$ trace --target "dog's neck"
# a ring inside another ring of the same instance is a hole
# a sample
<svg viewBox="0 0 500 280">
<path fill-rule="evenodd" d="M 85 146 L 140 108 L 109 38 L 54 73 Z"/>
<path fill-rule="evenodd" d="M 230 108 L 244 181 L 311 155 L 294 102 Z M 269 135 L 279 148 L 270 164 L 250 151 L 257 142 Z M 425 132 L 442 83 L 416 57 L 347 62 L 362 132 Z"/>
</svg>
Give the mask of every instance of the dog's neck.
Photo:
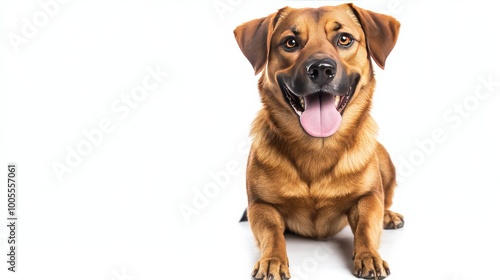
<svg viewBox="0 0 500 280">
<path fill-rule="evenodd" d="M 288 158 L 290 162 L 306 181 L 311 181 L 322 176 L 334 174 L 343 175 L 360 172 L 365 167 L 359 165 L 360 161 L 367 163 L 377 148 L 377 134 L 378 128 L 375 122 L 367 112 L 357 119 L 353 117 L 358 111 L 370 112 L 371 96 L 364 96 L 361 91 L 372 92 L 375 83 L 370 83 L 360 90 L 358 98 L 365 98 L 367 102 L 358 102 L 356 107 L 350 108 L 351 113 L 347 109 L 341 128 L 333 135 L 326 138 L 317 138 L 309 136 L 301 127 L 295 116 L 278 119 L 270 113 L 270 108 L 264 107 L 259 113 L 254 123 L 254 128 L 260 129 L 252 129 L 253 140 L 259 145 L 265 145 L 278 156 Z"/>
</svg>

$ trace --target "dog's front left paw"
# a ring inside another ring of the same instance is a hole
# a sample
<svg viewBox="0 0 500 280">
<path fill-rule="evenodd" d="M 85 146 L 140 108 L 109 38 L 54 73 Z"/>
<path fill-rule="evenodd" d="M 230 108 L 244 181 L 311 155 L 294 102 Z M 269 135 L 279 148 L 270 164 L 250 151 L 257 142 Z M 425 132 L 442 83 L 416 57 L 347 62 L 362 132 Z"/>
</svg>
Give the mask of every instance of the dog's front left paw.
<svg viewBox="0 0 500 280">
<path fill-rule="evenodd" d="M 354 275 L 359 278 L 370 279 L 383 279 L 390 275 L 389 265 L 383 260 L 381 258 L 378 253 L 363 252 L 363 253 L 355 254 L 354 259 Z"/>
<path fill-rule="evenodd" d="M 252 275 L 255 279 L 270 280 L 287 280 L 291 278 L 288 266 L 285 262 L 280 260 L 277 258 L 261 258 L 255 265 L 253 270 Z"/>
</svg>

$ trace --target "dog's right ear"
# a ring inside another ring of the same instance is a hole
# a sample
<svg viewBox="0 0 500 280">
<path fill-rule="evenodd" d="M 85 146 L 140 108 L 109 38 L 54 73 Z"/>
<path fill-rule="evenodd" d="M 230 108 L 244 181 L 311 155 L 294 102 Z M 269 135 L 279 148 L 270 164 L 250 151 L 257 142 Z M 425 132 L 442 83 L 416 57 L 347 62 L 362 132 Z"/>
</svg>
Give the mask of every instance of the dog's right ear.
<svg viewBox="0 0 500 280">
<path fill-rule="evenodd" d="M 242 52 L 252 65 L 255 71 L 257 75 L 264 67 L 266 63 L 269 51 L 270 41 L 273 29 L 275 24 L 275 20 L 277 13 L 274 13 L 266 17 L 249 21 L 237 27 L 234 31 L 234 35 Z"/>
</svg>

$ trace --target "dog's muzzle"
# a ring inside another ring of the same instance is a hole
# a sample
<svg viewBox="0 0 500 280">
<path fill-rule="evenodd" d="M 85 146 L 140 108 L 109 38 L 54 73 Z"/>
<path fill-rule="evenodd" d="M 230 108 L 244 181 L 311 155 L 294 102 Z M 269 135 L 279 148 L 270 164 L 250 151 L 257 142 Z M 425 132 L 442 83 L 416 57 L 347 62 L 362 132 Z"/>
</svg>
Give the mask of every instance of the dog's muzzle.
<svg viewBox="0 0 500 280">
<path fill-rule="evenodd" d="M 342 69 L 338 67 L 335 60 L 328 58 L 309 60 L 302 71 L 296 73 L 289 78 L 285 76 L 278 77 L 278 81 L 285 99 L 287 101 L 298 116 L 302 127 L 310 136 L 323 138 L 333 135 L 340 127 L 342 120 L 342 114 L 352 97 L 356 89 L 359 78 L 359 74 L 353 74 L 349 76 Z"/>
</svg>

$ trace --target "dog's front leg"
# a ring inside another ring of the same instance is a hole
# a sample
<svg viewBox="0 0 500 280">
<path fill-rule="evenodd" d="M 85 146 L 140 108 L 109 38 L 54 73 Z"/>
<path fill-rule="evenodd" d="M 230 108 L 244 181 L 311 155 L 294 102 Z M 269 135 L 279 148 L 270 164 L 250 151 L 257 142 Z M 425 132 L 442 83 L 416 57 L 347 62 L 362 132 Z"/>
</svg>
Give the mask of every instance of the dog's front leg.
<svg viewBox="0 0 500 280">
<path fill-rule="evenodd" d="M 350 211 L 348 217 L 349 222 L 354 235 L 354 275 L 359 278 L 372 279 L 383 279 L 390 274 L 389 266 L 380 256 L 378 252 L 378 247 L 381 234 L 384 212 L 383 195 L 375 191 L 361 197 L 356 204 Z"/>
<path fill-rule="evenodd" d="M 290 278 L 284 233 L 285 229 L 285 224 L 283 218 L 276 208 L 268 204 L 253 203 L 248 206 L 248 217 L 251 228 L 260 250 L 261 256 L 257 263 L 256 263 L 252 272 L 252 276 L 257 279 L 272 280 L 285 280 Z"/>
</svg>

